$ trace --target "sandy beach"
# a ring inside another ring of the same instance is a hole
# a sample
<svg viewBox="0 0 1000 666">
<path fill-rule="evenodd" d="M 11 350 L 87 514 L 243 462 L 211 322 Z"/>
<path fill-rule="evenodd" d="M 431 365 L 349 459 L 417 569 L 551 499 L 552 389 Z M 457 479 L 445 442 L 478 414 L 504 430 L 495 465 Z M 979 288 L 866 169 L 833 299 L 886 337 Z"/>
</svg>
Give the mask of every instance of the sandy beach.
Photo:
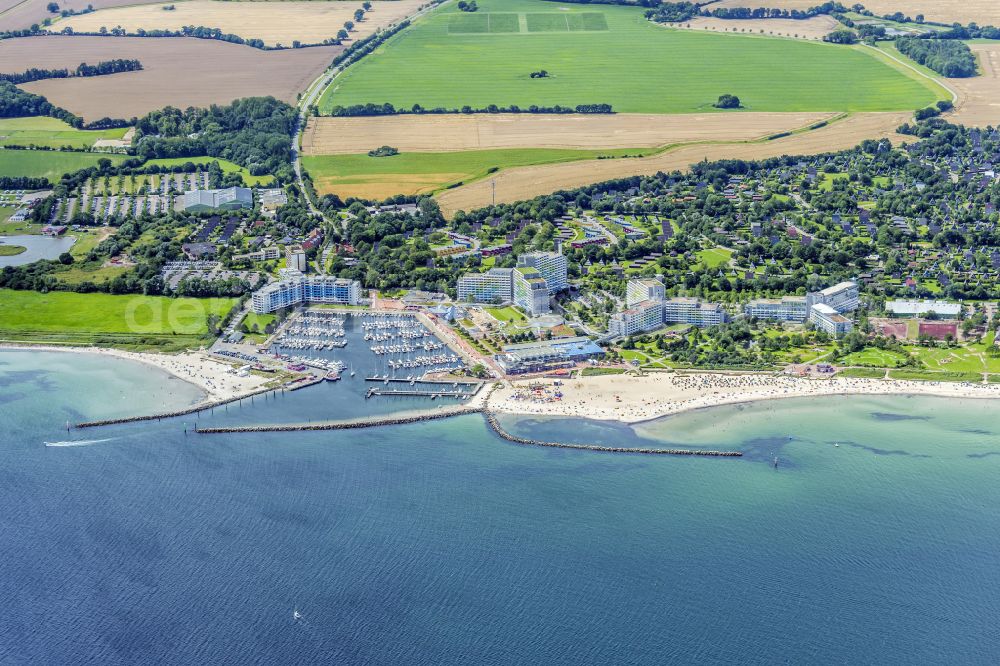
<svg viewBox="0 0 1000 666">
<path fill-rule="evenodd" d="M 552 379 L 508 382 L 492 392 L 487 406 L 496 412 L 533 415 L 568 416 L 633 423 L 708 407 L 772 399 L 832 395 L 922 395 L 961 398 L 1000 398 L 1000 385 L 847 378 L 805 378 L 774 374 L 663 374 L 641 376 L 607 375 L 565 380 L 557 387 Z M 529 384 L 543 387 L 539 390 L 529 390 Z M 554 397 L 557 391 L 563 394 L 561 398 Z"/>
<path fill-rule="evenodd" d="M 213 358 L 205 352 L 193 351 L 171 354 L 136 352 L 105 348 L 22 345 L 0 345 L 0 349 L 5 349 L 92 354 L 115 357 L 152 365 L 200 388 L 206 395 L 204 402 L 229 401 L 254 392 L 264 386 L 271 379 L 251 374 L 242 378 L 233 372 L 233 366 Z"/>
</svg>

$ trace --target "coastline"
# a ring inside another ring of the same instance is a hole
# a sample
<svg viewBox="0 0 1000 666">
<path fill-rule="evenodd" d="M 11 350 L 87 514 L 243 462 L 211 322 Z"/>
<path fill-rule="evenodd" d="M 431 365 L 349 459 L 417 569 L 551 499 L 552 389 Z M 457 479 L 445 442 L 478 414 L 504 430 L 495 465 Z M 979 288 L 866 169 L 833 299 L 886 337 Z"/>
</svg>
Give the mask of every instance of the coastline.
<svg viewBox="0 0 1000 666">
<path fill-rule="evenodd" d="M 539 416 L 574 417 L 634 424 L 712 407 L 788 398 L 852 395 L 911 395 L 973 399 L 1000 399 L 1000 385 L 898 380 L 847 378 L 810 379 L 777 374 L 743 374 L 725 375 L 705 373 L 676 374 L 672 373 L 641 376 L 611 375 L 587 377 L 565 381 L 558 387 L 549 379 L 509 382 L 493 391 L 487 400 L 488 409 L 498 413 Z M 527 388 L 529 384 L 543 388 L 534 391 Z M 557 389 L 563 394 L 558 400 L 554 395 Z"/>
<path fill-rule="evenodd" d="M 141 363 L 154 367 L 198 388 L 204 395 L 195 405 L 204 405 L 235 400 L 259 392 L 270 379 L 250 374 L 243 378 L 232 373 L 232 366 L 216 359 L 204 352 L 192 351 L 175 354 L 162 354 L 147 352 L 133 352 L 109 348 L 0 343 L 0 350 L 58 352 L 107 356 Z"/>
</svg>

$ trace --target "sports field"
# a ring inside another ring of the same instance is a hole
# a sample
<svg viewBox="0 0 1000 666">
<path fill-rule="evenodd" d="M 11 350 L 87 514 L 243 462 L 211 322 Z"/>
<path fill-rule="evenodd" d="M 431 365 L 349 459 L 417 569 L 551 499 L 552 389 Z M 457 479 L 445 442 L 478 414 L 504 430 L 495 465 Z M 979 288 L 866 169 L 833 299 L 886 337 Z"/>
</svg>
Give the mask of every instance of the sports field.
<svg viewBox="0 0 1000 666">
<path fill-rule="evenodd" d="M 452 5 L 447 5 L 391 39 L 377 53 L 345 71 L 322 96 L 320 109 L 327 112 L 335 105 L 389 102 L 401 108 L 418 104 L 428 107 L 564 105 L 610 103 L 617 112 L 654 113 L 688 113 L 711 110 L 720 93 L 737 94 L 748 111 L 864 111 L 913 110 L 946 95 L 932 82 L 868 54 L 865 49 L 777 38 L 670 29 L 646 21 L 641 8 L 606 5 L 565 5 L 539 0 L 483 0 L 475 18 L 466 18 Z M 491 27 L 493 14 L 518 17 L 516 33 L 511 18 L 502 19 L 503 31 Z M 485 17 L 489 32 L 470 32 L 472 23 L 481 25 Z M 548 70 L 550 77 L 530 79 L 531 71 Z M 605 17 L 601 23 L 591 16 L 597 13 Z"/>
<path fill-rule="evenodd" d="M 174 298 L 137 295 L 84 294 L 69 292 L 43 293 L 2 289 L 0 293 L 0 339 L 59 341 L 87 344 L 105 341 L 160 346 L 173 346 L 177 343 L 190 344 L 208 333 L 208 317 L 222 318 L 236 305 L 236 299 L 218 299 Z"/>
<path fill-rule="evenodd" d="M 370 157 L 366 154 L 303 156 L 302 163 L 314 181 L 316 188 L 321 194 L 334 193 L 342 197 L 381 199 L 397 194 L 416 194 L 431 193 L 455 184 L 484 178 L 495 171 L 507 168 L 581 160 L 591 160 L 601 155 L 637 154 L 640 150 L 618 149 L 609 151 L 540 149 L 503 149 L 456 152 L 404 153 L 390 157 Z"/>
<path fill-rule="evenodd" d="M 96 165 L 99 159 L 108 159 L 114 162 L 122 161 L 125 157 L 121 155 L 90 153 L 22 150 L 0 150 L 0 176 L 14 176 L 43 177 L 54 183 L 65 174 Z"/>
<path fill-rule="evenodd" d="M 128 128 L 105 130 L 78 130 L 57 118 L 40 117 L 0 118 L 0 145 L 39 146 L 51 148 L 61 148 L 67 146 L 78 148 L 92 147 L 96 141 L 104 139 L 114 140 L 123 138 Z"/>
<path fill-rule="evenodd" d="M 223 173 L 240 173 L 248 186 L 261 186 L 270 184 L 274 179 L 271 175 L 254 176 L 245 168 L 227 160 L 210 157 L 186 157 L 184 158 L 165 158 L 148 160 L 143 166 L 152 166 L 167 167 L 182 166 L 189 163 L 199 166 L 204 166 L 217 161 Z"/>
</svg>

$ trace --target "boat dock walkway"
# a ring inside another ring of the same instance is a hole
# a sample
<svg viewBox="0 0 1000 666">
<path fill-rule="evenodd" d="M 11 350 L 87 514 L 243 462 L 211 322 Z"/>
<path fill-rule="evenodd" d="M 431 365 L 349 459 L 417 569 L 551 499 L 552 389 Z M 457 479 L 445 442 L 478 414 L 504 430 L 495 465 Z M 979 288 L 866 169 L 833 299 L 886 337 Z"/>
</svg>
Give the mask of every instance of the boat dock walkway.
<svg viewBox="0 0 1000 666">
<path fill-rule="evenodd" d="M 467 386 L 480 385 L 484 382 L 478 380 L 468 380 L 460 379 L 456 380 L 434 379 L 410 378 L 391 377 L 374 375 L 365 377 L 365 381 L 374 382 L 380 382 L 416 384 L 451 385 L 463 385 Z"/>
<path fill-rule="evenodd" d="M 425 390 L 386 390 L 374 388 L 370 388 L 366 393 L 366 399 L 377 396 L 399 396 L 422 397 L 430 397 L 434 398 L 441 397 L 458 398 L 462 399 L 474 397 L 474 393 L 469 393 L 461 391 Z"/>
</svg>

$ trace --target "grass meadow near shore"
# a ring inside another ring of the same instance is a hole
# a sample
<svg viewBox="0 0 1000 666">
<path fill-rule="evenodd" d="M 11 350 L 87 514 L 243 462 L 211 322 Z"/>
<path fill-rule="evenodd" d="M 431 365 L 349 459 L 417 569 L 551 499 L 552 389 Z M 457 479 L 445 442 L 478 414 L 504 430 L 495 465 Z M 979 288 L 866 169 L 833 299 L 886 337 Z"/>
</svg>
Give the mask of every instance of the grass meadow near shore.
<svg viewBox="0 0 1000 666">
<path fill-rule="evenodd" d="M 196 347 L 211 341 L 209 334 L 209 318 L 223 319 L 237 303 L 236 299 L 226 298 L 204 299 L 94 293 L 55 292 L 43 293 L 2 289 L 0 293 L 0 340 L 56 344 L 96 345 L 136 348 L 178 349 Z"/>
<path fill-rule="evenodd" d="M 746 109 L 753 111 L 884 111 L 917 109 L 947 96 L 941 87 L 856 47 L 766 37 L 706 33 L 665 28 L 645 20 L 642 8 L 605 5 L 563 5 L 537 0 L 481 0 L 476 17 L 467 17 L 450 5 L 422 19 L 339 77 L 320 99 L 320 112 L 328 113 L 332 106 L 387 102 L 406 109 L 417 103 L 426 108 L 501 105 L 565 105 L 608 103 L 618 112 L 681 113 L 713 110 L 711 106 L 723 92 L 738 95 Z M 530 73 L 545 69 L 549 78 L 531 78 Z M 478 30 L 485 21 L 496 29 Z"/>
<path fill-rule="evenodd" d="M 104 130 L 79 130 L 56 118 L 36 116 L 32 117 L 6 118 L 0 119 L 0 146 L 12 145 L 25 146 L 33 145 L 56 149 L 68 146 L 75 148 L 90 148 L 97 140 L 120 140 L 125 134 L 128 128 L 120 128 Z"/>
<path fill-rule="evenodd" d="M 68 152 L 0 149 L 0 176 L 20 176 L 46 178 L 51 182 L 55 183 L 65 174 L 96 165 L 100 159 L 108 159 L 115 163 L 123 161 L 125 156 L 119 155 L 96 153 Z"/>
</svg>

